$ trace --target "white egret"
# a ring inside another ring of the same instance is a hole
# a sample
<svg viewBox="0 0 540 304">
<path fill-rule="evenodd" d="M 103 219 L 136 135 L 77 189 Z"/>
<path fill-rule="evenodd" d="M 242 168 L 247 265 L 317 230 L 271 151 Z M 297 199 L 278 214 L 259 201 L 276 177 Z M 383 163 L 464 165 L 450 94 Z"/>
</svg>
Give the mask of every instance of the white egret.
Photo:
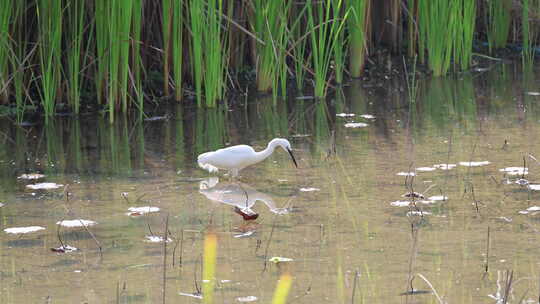
<svg viewBox="0 0 540 304">
<path fill-rule="evenodd" d="M 224 169 L 229 171 L 233 177 L 237 176 L 240 170 L 241 170 L 248 166 L 258 163 L 265 159 L 273 153 L 276 147 L 281 147 L 289 153 L 296 167 L 298 167 L 291 149 L 291 146 L 288 140 L 280 138 L 275 138 L 269 142 L 267 148 L 257 153 L 251 146 L 245 145 L 238 145 L 225 148 L 214 151 L 204 153 L 198 156 L 198 165 L 202 168 L 210 172 L 216 172 L 220 169 Z"/>
</svg>

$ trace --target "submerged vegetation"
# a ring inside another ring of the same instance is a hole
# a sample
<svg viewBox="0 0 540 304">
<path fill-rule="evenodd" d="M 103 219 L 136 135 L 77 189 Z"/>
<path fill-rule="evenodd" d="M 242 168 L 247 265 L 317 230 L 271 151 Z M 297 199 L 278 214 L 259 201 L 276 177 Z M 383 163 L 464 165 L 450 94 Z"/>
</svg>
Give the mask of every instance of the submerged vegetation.
<svg viewBox="0 0 540 304">
<path fill-rule="evenodd" d="M 534 61 L 539 30 L 540 0 L 459 0 L 455 1 L 435 0 L 372 1 L 368 0 L 310 1 L 268 1 L 192 0 L 128 1 L 38 0 L 26 1 L 6 0 L 0 2 L 0 102 L 14 108 L 20 123 L 28 110 L 40 108 L 48 118 L 58 111 L 76 113 L 103 110 L 113 122 L 118 112 L 125 113 L 133 107 L 142 115 L 144 102 L 173 99 L 179 102 L 194 97 L 198 106 L 214 107 L 228 96 L 247 92 L 252 83 L 260 93 L 272 93 L 274 103 L 293 85 L 301 92 L 312 89 L 314 97 L 325 98 L 329 88 L 337 88 L 349 78 L 365 77 L 367 69 L 386 67 L 393 56 L 415 58 L 435 76 L 469 69 L 473 63 L 473 54 L 494 56 L 499 49 L 507 47 L 521 52 L 523 65 L 531 67 Z M 381 57 L 379 50 L 390 49 L 389 57 Z"/>
</svg>

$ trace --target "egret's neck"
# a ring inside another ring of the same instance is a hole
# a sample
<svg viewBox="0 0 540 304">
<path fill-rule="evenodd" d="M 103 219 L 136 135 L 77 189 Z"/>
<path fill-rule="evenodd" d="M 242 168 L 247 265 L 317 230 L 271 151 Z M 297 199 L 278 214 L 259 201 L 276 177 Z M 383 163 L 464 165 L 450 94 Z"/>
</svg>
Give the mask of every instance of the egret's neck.
<svg viewBox="0 0 540 304">
<path fill-rule="evenodd" d="M 259 152 L 256 152 L 257 162 L 261 161 L 265 159 L 271 155 L 274 151 L 276 146 L 271 144 L 268 144 L 267 148 Z"/>
</svg>

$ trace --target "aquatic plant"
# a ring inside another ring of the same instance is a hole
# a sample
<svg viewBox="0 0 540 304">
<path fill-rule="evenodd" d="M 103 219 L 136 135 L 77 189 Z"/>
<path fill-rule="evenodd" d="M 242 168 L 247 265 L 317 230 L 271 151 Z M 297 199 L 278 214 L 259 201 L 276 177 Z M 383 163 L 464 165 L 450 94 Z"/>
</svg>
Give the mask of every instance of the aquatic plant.
<svg viewBox="0 0 540 304">
<path fill-rule="evenodd" d="M 490 52 L 494 49 L 506 46 L 511 24 L 512 18 L 511 12 L 512 8 L 512 0 L 492 0 L 487 2 L 487 20 L 486 24 L 488 41 Z"/>
<path fill-rule="evenodd" d="M 12 15 L 14 14 L 13 1 L 2 1 L 0 4 L 0 101 L 7 102 L 8 98 L 9 71 L 10 47 L 11 44 L 9 40 L 9 31 Z"/>
<path fill-rule="evenodd" d="M 63 16 L 62 9 L 62 0 L 53 1 L 43 0 L 38 0 L 36 6 L 39 28 L 39 61 L 41 73 L 40 82 L 41 86 L 40 94 L 42 99 L 42 103 L 46 119 L 53 115 L 55 111 L 57 93 L 60 86 L 61 71 L 60 70 L 61 64 L 60 60 L 62 31 Z"/>
<path fill-rule="evenodd" d="M 349 47 L 349 70 L 352 77 L 357 78 L 362 75 L 365 62 L 365 58 L 367 54 L 367 39 L 368 35 L 367 30 L 369 17 L 370 1 L 364 0 L 347 0 L 345 3 L 350 15 L 347 21 L 348 39 Z"/>
<path fill-rule="evenodd" d="M 69 102 L 72 107 L 74 112 L 78 114 L 80 110 L 82 83 L 81 67 L 85 67 L 86 57 L 83 52 L 84 29 L 85 25 L 85 1 L 81 0 L 72 0 L 69 2 L 68 13 L 68 19 L 69 37 L 67 49 L 67 59 L 68 63 L 67 67 L 68 91 Z"/>
<path fill-rule="evenodd" d="M 314 4 L 313 0 L 309 0 L 306 5 L 308 6 L 307 12 L 308 26 L 310 30 L 309 34 L 311 39 L 311 53 L 314 76 L 314 93 L 317 98 L 321 98 L 326 95 L 328 84 L 327 80 L 330 72 L 331 62 L 333 58 L 335 45 L 337 42 L 343 29 L 348 13 L 345 13 L 343 17 L 339 16 L 334 16 L 332 12 L 341 11 L 342 5 L 342 0 L 333 1 L 329 0 L 325 0 Z"/>
</svg>

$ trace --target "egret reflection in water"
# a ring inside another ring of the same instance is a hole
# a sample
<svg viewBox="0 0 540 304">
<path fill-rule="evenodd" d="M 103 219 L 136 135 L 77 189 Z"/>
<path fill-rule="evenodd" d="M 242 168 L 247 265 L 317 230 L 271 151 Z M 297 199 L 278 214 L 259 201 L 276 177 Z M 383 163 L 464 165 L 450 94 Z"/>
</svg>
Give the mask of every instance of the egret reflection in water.
<svg viewBox="0 0 540 304">
<path fill-rule="evenodd" d="M 263 202 L 269 209 L 273 213 L 280 215 L 287 214 L 288 212 L 287 208 L 278 208 L 270 195 L 260 192 L 246 184 L 238 182 L 219 182 L 219 177 L 212 177 L 205 179 L 199 183 L 199 192 L 207 197 L 209 200 L 229 205 L 235 207 L 235 212 L 239 213 L 244 219 L 249 220 L 257 219 L 258 215 L 252 208 L 257 201 Z"/>
</svg>

